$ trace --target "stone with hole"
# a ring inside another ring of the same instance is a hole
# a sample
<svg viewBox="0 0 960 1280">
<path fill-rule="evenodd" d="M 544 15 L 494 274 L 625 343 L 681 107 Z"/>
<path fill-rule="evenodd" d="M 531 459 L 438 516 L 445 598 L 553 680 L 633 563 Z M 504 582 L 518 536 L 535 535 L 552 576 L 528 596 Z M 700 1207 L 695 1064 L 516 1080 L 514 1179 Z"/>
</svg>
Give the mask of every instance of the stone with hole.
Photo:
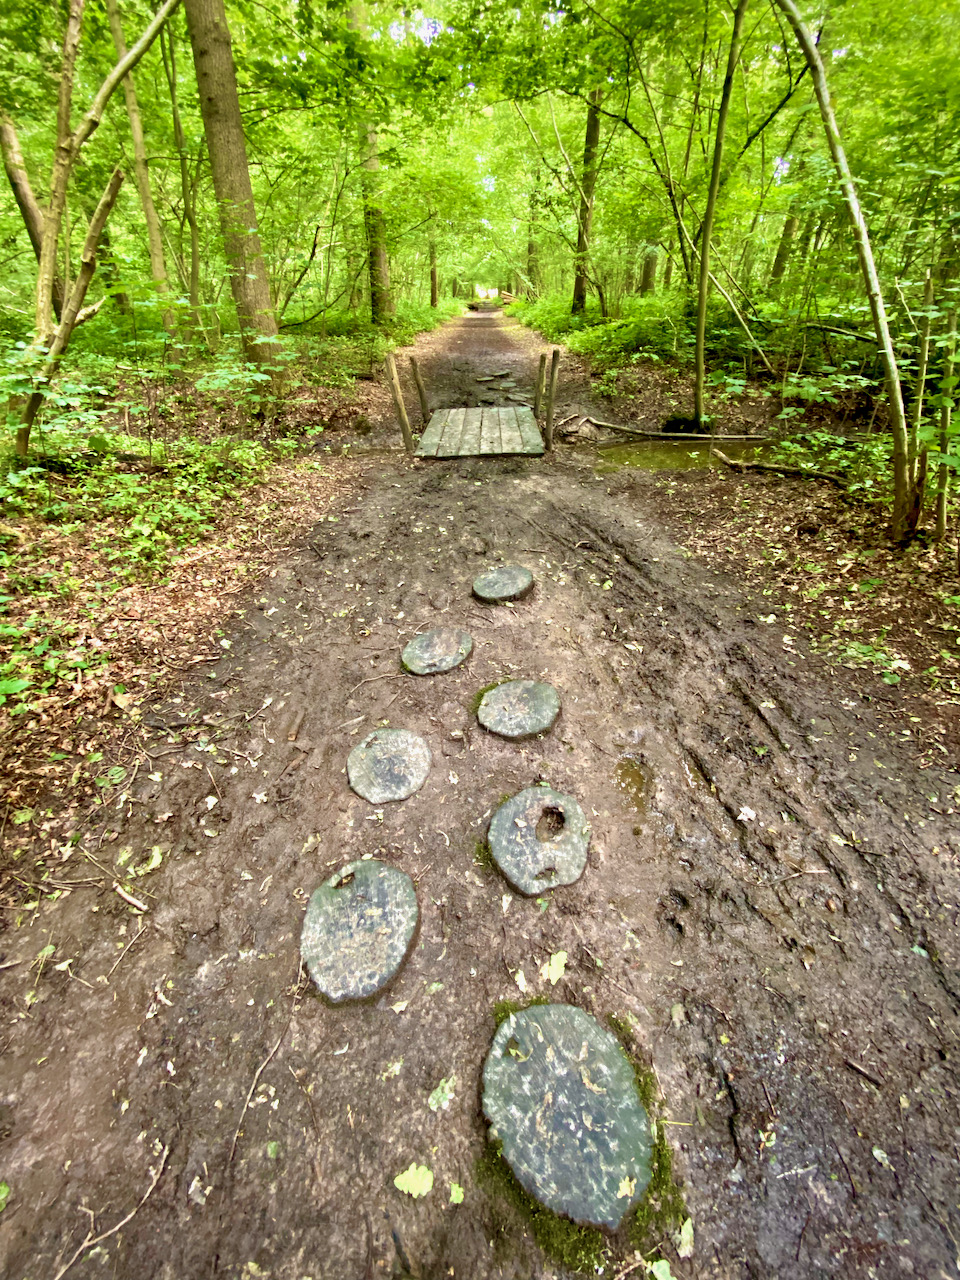
<svg viewBox="0 0 960 1280">
<path fill-rule="evenodd" d="M 581 808 L 574 797 L 560 793 L 548 787 L 533 786 L 508 799 L 497 811 L 489 826 L 489 845 L 492 856 L 510 884 L 521 893 L 531 896 L 559 886 L 573 884 L 581 875 L 586 865 L 590 834 L 590 827 Z"/>
<path fill-rule="evenodd" d="M 483 696 L 478 709 L 478 720 L 485 729 L 511 740 L 520 740 L 550 730 L 560 713 L 560 698 L 553 685 L 543 682 L 522 680 L 506 682 L 489 691 Z"/>
<path fill-rule="evenodd" d="M 425 781 L 431 765 L 431 754 L 425 740 L 410 731 L 398 729 L 379 729 L 369 735 L 349 753 L 347 764 L 348 781 L 352 789 L 363 798 L 375 804 L 405 799 L 420 789 Z"/>
<path fill-rule="evenodd" d="M 476 578 L 473 583 L 473 594 L 484 603 L 503 603 L 522 599 L 532 591 L 534 584 L 533 573 L 521 566 L 510 565 L 498 567 L 487 571 Z"/>
<path fill-rule="evenodd" d="M 318 888 L 310 898 L 301 935 L 301 953 L 311 977 L 323 995 L 333 1003 L 367 998 L 380 990 L 396 975 L 411 946 L 418 922 L 418 905 L 414 885 L 408 874 L 375 859 L 348 864 Z"/>
<path fill-rule="evenodd" d="M 453 628 L 440 628 L 425 632 L 415 637 L 404 648 L 402 654 L 402 664 L 410 673 L 418 675 L 430 675 L 449 671 L 464 662 L 472 652 L 473 640 L 467 632 Z"/>
<path fill-rule="evenodd" d="M 532 1007 L 507 1017 L 496 1034 L 483 1071 L 483 1110 L 492 1127 L 490 1137 L 501 1142 L 503 1156 L 525 1190 L 553 1212 L 567 1216 L 576 1223 L 615 1230 L 644 1194 L 651 1175 L 651 1132 L 649 1119 L 639 1096 L 633 1069 L 615 1037 L 586 1012 L 564 1003 Z"/>
</svg>

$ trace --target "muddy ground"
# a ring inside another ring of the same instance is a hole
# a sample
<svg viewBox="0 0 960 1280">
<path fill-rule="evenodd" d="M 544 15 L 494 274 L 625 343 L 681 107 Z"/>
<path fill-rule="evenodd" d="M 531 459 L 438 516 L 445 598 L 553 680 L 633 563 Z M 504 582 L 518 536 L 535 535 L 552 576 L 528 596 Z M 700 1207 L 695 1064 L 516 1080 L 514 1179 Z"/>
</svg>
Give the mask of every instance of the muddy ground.
<svg viewBox="0 0 960 1280">
<path fill-rule="evenodd" d="M 541 1252 L 524 1218 L 477 1180 L 486 1145 L 478 1082 L 499 1001 L 547 994 L 629 1027 L 628 1048 L 653 1069 L 696 1243 L 693 1259 L 679 1260 L 669 1231 L 659 1242 L 677 1277 L 954 1277 L 958 1271 L 958 1002 L 960 998 L 960 775 L 916 766 L 909 747 L 883 732 L 855 688 L 776 627 L 762 626 L 739 584 L 678 551 L 637 487 L 619 492 L 579 456 L 411 463 L 396 455 L 374 459 L 352 493 L 237 609 L 217 662 L 193 665 L 153 717 L 151 752 L 103 825 L 62 846 L 64 897 L 10 917 L 2 941 L 4 1051 L 0 1067 L 0 1176 L 11 1190 L 0 1220 L 0 1271 L 19 1280 L 60 1276 L 80 1247 L 135 1212 L 120 1230 L 80 1251 L 69 1275 L 354 1280 L 383 1275 L 544 1280 L 569 1273 Z M 419 886 L 419 944 L 391 989 L 369 1006 L 327 1008 L 300 972 L 298 939 L 306 898 L 340 864 L 371 853 L 406 869 Z M 589 864 L 580 882 L 541 901 L 516 897 L 481 855 L 487 822 L 500 799 L 540 779 L 578 796 L 594 827 Z M 477 374 L 509 367 L 531 385 L 538 344 L 490 316 L 461 320 L 421 344 L 433 392 L 469 404 Z M 350 748 L 385 723 L 423 734 L 435 758 L 426 786 L 408 801 L 375 808 L 348 791 L 344 768 Z M 544 738 L 514 745 L 483 732 L 470 707 L 478 689 L 511 676 L 549 679 L 562 694 L 562 718 Z M 476 645 L 465 667 L 430 679 L 400 674 L 399 649 L 415 632 L 440 623 L 465 626 Z M 484 608 L 470 597 L 471 578 L 498 561 L 526 563 L 538 576 L 535 595 L 511 608 Z M 416 1202 L 393 1185 L 413 1161 L 434 1170 L 434 1191 Z M 643 1274 L 626 1241 L 610 1241 L 608 1275 Z M 427 1101 L 441 1079 L 455 1080 L 453 1101 L 435 1112 Z M 538 970 L 559 950 L 569 958 L 555 987 Z M 111 889 L 115 879 L 145 913 Z"/>
</svg>

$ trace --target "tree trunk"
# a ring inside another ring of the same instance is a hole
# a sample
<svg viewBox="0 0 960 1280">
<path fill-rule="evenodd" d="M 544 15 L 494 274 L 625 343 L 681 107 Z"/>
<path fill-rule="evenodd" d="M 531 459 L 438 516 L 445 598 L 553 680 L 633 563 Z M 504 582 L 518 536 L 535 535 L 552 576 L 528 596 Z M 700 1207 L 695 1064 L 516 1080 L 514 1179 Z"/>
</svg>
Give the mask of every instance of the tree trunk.
<svg viewBox="0 0 960 1280">
<path fill-rule="evenodd" d="M 734 18 L 726 70 L 718 112 L 710 183 L 704 219 L 701 227 L 699 277 L 695 361 L 695 409 L 694 416 L 697 429 L 702 427 L 705 416 L 705 339 L 706 317 L 710 280 L 710 255 L 713 227 L 720 181 L 725 132 L 733 81 L 740 53 L 740 39 L 744 15 L 749 0 L 738 0 Z"/>
<path fill-rule="evenodd" d="M 957 311 L 952 309 L 948 315 L 948 333 L 945 353 L 941 388 L 942 398 L 940 413 L 940 427 L 938 444 L 941 455 L 946 454 L 949 446 L 953 403 L 956 393 L 954 372 L 955 368 Z M 934 540 L 940 542 L 945 538 L 947 525 L 947 504 L 950 481 L 950 468 L 941 460 L 937 474 Z"/>
<path fill-rule="evenodd" d="M 585 135 L 582 178 L 580 190 L 577 243 L 574 265 L 575 270 L 573 291 L 572 314 L 581 314 L 586 308 L 590 233 L 597 173 L 597 155 L 599 144 L 601 119 L 599 110 L 602 94 L 601 90 L 595 88 L 589 95 Z"/>
<path fill-rule="evenodd" d="M 5 115 L 0 115 L 0 143 L 5 171 L 23 220 L 38 263 L 40 259 L 43 234 L 44 216 L 33 191 L 26 168 L 13 122 Z M 52 305 L 57 321 L 61 318 L 63 298 L 63 280 L 55 273 L 52 292 Z"/>
<path fill-rule="evenodd" d="M 257 364 L 269 363 L 279 356 L 278 332 L 257 223 L 238 96 L 230 34 L 222 0 L 185 0 L 186 17 L 196 72 L 201 112 L 225 252 L 245 360 Z"/>
<path fill-rule="evenodd" d="M 428 244 L 430 279 L 430 306 L 435 309 L 438 307 L 439 297 L 439 287 L 436 243 L 434 225 L 432 222 L 429 235 Z"/>
<path fill-rule="evenodd" d="M 799 225 L 799 216 L 791 210 L 788 214 L 784 224 L 768 282 L 768 290 L 774 295 L 778 292 L 790 258 L 794 241 Z"/>
<path fill-rule="evenodd" d="M 856 240 L 860 267 L 883 363 L 893 439 L 894 503 L 890 532 L 896 542 L 904 537 L 907 514 L 913 501 L 908 452 L 908 433 L 898 364 L 891 337 L 883 298 L 868 232 L 831 103 L 824 65 L 816 43 L 804 23 L 794 0 L 774 0 L 790 22 L 810 69 L 828 144 L 847 207 Z"/>
<path fill-rule="evenodd" d="M 672 283 L 672 276 L 674 268 L 674 260 L 672 254 L 667 254 L 662 280 L 662 288 L 663 292 L 668 292 Z"/>
<path fill-rule="evenodd" d="M 658 254 L 656 248 L 649 249 L 644 256 L 640 286 L 640 296 L 644 296 L 655 293 L 658 261 Z"/>
<path fill-rule="evenodd" d="M 377 131 L 371 127 L 361 130 L 360 144 L 363 157 L 361 178 L 364 224 L 367 247 L 371 316 L 373 323 L 379 325 L 396 312 L 390 289 L 389 258 L 387 250 L 385 222 L 379 199 L 380 187 L 380 166 Z"/>
<path fill-rule="evenodd" d="M 112 175 L 90 222 L 81 255 L 78 277 L 64 305 L 62 317 L 50 344 L 45 363 L 36 380 L 35 387 L 25 408 L 21 426 L 17 433 L 16 450 L 18 456 L 25 457 L 28 451 L 31 428 L 46 395 L 47 390 L 79 319 L 86 292 L 96 268 L 97 253 L 106 222 L 113 207 L 123 181 L 123 173 L 118 168 Z"/>
<path fill-rule="evenodd" d="M 133 145 L 135 179 L 143 211 L 146 228 L 151 275 L 156 292 L 162 296 L 170 293 L 163 251 L 161 228 L 151 189 L 145 140 L 133 76 L 131 71 L 123 80 L 125 101 Z M 127 51 L 117 0 L 106 0 L 107 15 L 118 58 L 123 60 Z M 163 326 L 172 337 L 176 334 L 175 314 L 169 306 L 165 306 L 162 313 Z"/>
<path fill-rule="evenodd" d="M 189 162 L 178 102 L 176 54 L 173 31 L 168 29 L 166 43 L 161 34 L 161 54 L 169 89 L 174 142 L 178 157 L 184 221 L 188 227 L 190 248 L 189 271 L 182 268 L 182 225 L 181 230 L 181 268 L 189 299 L 191 320 L 190 326 L 194 334 L 201 332 L 207 337 L 200 310 L 200 257 L 199 230 L 196 213 L 196 198 L 197 180 L 191 180 Z M 208 349 L 214 350 L 207 338 Z M 199 172 L 200 159 L 198 155 L 197 168 Z"/>
</svg>

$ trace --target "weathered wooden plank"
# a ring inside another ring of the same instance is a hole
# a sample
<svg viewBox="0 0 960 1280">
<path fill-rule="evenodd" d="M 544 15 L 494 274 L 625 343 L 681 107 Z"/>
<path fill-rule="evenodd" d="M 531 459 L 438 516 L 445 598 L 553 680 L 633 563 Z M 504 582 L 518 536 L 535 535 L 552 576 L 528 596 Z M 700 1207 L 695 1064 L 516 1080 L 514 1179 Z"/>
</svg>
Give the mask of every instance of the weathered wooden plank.
<svg viewBox="0 0 960 1280">
<path fill-rule="evenodd" d="M 417 457 L 430 457 L 435 456 L 443 434 L 450 411 L 445 409 L 435 411 L 421 437 L 416 453 Z"/>
<path fill-rule="evenodd" d="M 481 451 L 481 438 L 482 410 L 478 408 L 470 408 L 466 410 L 463 429 L 460 442 L 460 456 L 478 456 Z"/>
<path fill-rule="evenodd" d="M 460 443 L 466 410 L 462 408 L 450 410 L 443 436 L 437 450 L 437 457 L 455 457 L 460 455 Z"/>
<path fill-rule="evenodd" d="M 482 415 L 480 450 L 481 454 L 498 454 L 500 450 L 501 435 L 500 428 L 499 410 L 495 408 L 483 408 Z"/>
<path fill-rule="evenodd" d="M 518 408 L 516 411 L 517 423 L 524 445 L 523 452 L 532 455 L 541 455 L 544 451 L 544 444 L 533 412 L 528 408 Z"/>
<path fill-rule="evenodd" d="M 516 408 L 501 408 L 499 412 L 501 433 L 501 452 L 505 454 L 515 454 L 524 452 L 524 442 L 518 425 Z"/>
</svg>

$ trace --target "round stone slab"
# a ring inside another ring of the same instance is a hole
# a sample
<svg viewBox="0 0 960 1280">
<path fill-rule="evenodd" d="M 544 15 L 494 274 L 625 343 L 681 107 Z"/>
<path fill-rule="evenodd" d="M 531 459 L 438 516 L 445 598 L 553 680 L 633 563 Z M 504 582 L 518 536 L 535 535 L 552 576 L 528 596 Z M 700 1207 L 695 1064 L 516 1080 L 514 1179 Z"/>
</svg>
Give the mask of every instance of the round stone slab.
<svg viewBox="0 0 960 1280">
<path fill-rule="evenodd" d="M 486 603 L 497 603 L 518 600 L 527 595 L 533 589 L 534 579 L 530 571 L 520 566 L 502 566 L 490 570 L 478 576 L 473 583 L 473 593 L 480 600 Z"/>
<path fill-rule="evenodd" d="M 637 1093 L 633 1070 L 615 1037 L 584 1011 L 562 1003 L 533 1007 L 507 1017 L 498 1030 L 483 1069 L 483 1111 L 492 1125 L 491 1136 L 503 1142 L 502 1154 L 524 1188 L 549 1209 L 578 1223 L 615 1230 L 641 1197 L 650 1180 L 651 1133 L 649 1119 Z"/>
<path fill-rule="evenodd" d="M 363 798 L 375 804 L 405 799 L 420 789 L 427 777 L 431 763 L 431 753 L 425 741 L 410 731 L 398 729 L 379 729 L 367 737 L 350 752 L 347 762 L 348 781 L 352 789 Z"/>
<path fill-rule="evenodd" d="M 402 653 L 402 663 L 407 670 L 416 675 L 429 675 L 448 671 L 464 662 L 473 650 L 473 639 L 467 632 L 452 628 L 439 628 L 418 635 L 405 646 Z"/>
<path fill-rule="evenodd" d="M 560 713 L 560 700 L 556 689 L 548 683 L 521 680 L 504 683 L 487 692 L 483 697 L 478 708 L 478 718 L 481 725 L 488 730 L 511 740 L 523 739 L 550 730 Z"/>
<path fill-rule="evenodd" d="M 532 896 L 561 885 L 573 884 L 581 875 L 586 865 L 590 829 L 583 812 L 575 798 L 540 785 L 526 789 L 503 804 L 494 815 L 489 827 L 489 845 L 492 856 L 511 885 L 525 895 Z"/>
<path fill-rule="evenodd" d="M 301 936 L 301 953 L 311 977 L 324 996 L 335 1003 L 369 997 L 386 985 L 398 971 L 412 943 L 418 919 L 418 906 L 415 888 L 408 874 L 380 861 L 369 860 L 350 863 L 316 889 L 309 900 Z"/>
</svg>

